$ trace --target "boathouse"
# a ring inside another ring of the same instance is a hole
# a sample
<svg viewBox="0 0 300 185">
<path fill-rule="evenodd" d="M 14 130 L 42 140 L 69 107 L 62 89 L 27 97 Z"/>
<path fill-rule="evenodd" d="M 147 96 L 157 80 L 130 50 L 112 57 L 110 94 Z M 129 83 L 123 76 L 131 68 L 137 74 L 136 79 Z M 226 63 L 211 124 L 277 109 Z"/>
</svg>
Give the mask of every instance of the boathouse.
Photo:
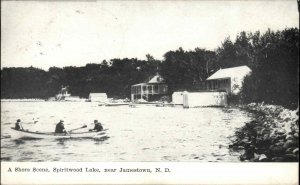
<svg viewBox="0 0 300 185">
<path fill-rule="evenodd" d="M 168 87 L 166 83 L 164 83 L 164 79 L 158 74 L 154 75 L 149 81 L 142 83 L 136 84 L 131 86 L 131 101 L 137 101 L 135 100 L 144 101 L 151 101 L 156 100 L 164 95 L 166 95 L 168 92 Z"/>
<path fill-rule="evenodd" d="M 89 101 L 94 102 L 103 102 L 103 103 L 107 102 L 107 94 L 105 93 L 90 93 L 89 96 Z"/>
<path fill-rule="evenodd" d="M 195 89 L 188 92 L 187 91 L 183 92 L 174 92 L 172 96 L 172 100 L 173 104 L 183 105 L 183 107 L 190 107 L 213 106 L 227 106 L 227 94 L 235 94 L 239 93 L 242 87 L 244 79 L 246 76 L 251 74 L 251 69 L 246 66 L 240 66 L 238 67 L 228 68 L 219 70 L 206 79 L 207 80 L 195 85 Z"/>
<path fill-rule="evenodd" d="M 183 105 L 183 107 L 196 107 L 215 106 L 227 106 L 227 93 L 225 92 L 208 91 L 194 92 L 189 92 L 185 91 L 183 92 L 174 92 L 172 95 L 172 103 L 175 105 Z"/>
<path fill-rule="evenodd" d="M 244 79 L 246 76 L 251 74 L 252 70 L 247 66 L 238 66 L 240 67 L 235 67 L 223 69 L 220 69 L 209 77 L 208 77 L 206 81 L 202 82 L 201 88 L 202 90 L 219 91 L 224 91 L 228 93 L 229 94 L 235 94 L 239 93 L 242 87 Z"/>
</svg>

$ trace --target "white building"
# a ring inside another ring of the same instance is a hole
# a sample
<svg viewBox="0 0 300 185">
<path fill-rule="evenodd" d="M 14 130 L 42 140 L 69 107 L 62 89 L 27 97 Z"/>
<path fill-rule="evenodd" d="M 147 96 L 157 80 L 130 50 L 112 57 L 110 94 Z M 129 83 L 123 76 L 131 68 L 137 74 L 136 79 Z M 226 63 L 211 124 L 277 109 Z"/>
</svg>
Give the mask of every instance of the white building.
<svg viewBox="0 0 300 185">
<path fill-rule="evenodd" d="M 244 79 L 246 76 L 251 74 L 252 70 L 247 66 L 241 66 L 237 67 L 229 68 L 219 70 L 212 75 L 204 82 L 206 90 L 221 90 L 225 91 L 230 94 L 230 93 L 235 94 L 239 93 L 242 87 Z"/>
<path fill-rule="evenodd" d="M 105 93 L 90 93 L 89 96 L 89 101 L 94 102 L 103 102 L 103 103 L 107 102 L 108 98 L 107 100 L 107 94 Z"/>
<path fill-rule="evenodd" d="M 225 92 L 190 92 L 184 91 L 186 92 L 174 92 L 172 96 L 172 103 L 176 105 L 182 105 L 185 107 L 191 107 L 220 106 L 226 106 L 227 104 L 227 93 Z"/>
<path fill-rule="evenodd" d="M 167 94 L 168 92 L 168 85 L 165 83 L 163 78 L 158 74 L 157 74 L 154 76 L 148 81 L 144 83 L 142 83 L 136 84 L 131 86 L 131 100 L 134 101 L 140 99 L 138 100 L 142 100 L 151 101 L 161 97 L 162 96 Z"/>
<path fill-rule="evenodd" d="M 174 92 L 172 95 L 172 103 L 176 105 L 182 105 L 183 103 L 183 92 Z"/>
<path fill-rule="evenodd" d="M 239 93 L 241 89 L 243 84 L 244 78 L 252 72 L 250 68 L 246 66 L 240 66 L 238 67 L 228 68 L 219 70 L 212 75 L 205 81 L 200 83 L 198 87 L 194 88 L 198 90 L 191 92 L 174 92 L 172 96 L 172 103 L 182 105 L 185 107 L 190 107 L 213 106 L 227 106 L 227 94 L 235 94 Z"/>
</svg>

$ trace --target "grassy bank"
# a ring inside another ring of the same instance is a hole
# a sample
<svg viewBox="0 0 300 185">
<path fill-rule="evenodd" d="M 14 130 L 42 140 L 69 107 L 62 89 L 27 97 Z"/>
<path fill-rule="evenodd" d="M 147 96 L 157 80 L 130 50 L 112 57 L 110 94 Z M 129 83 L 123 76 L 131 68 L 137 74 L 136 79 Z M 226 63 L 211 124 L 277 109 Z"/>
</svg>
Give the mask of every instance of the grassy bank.
<svg viewBox="0 0 300 185">
<path fill-rule="evenodd" d="M 293 110 L 286 109 L 280 106 L 253 103 L 240 107 L 254 113 L 256 116 L 254 120 L 245 124 L 244 126 L 236 130 L 234 138 L 232 139 L 232 143 L 229 147 L 234 150 L 241 152 L 240 159 L 242 161 L 269 162 L 295 162 L 299 161 L 299 109 L 293 111 Z"/>
</svg>

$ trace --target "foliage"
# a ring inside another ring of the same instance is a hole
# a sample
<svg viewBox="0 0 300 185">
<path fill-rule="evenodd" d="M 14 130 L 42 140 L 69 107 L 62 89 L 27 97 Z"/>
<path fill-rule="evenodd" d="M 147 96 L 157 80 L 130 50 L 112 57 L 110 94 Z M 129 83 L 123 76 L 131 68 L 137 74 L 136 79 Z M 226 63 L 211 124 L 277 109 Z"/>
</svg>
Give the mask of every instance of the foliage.
<svg viewBox="0 0 300 185">
<path fill-rule="evenodd" d="M 86 66 L 80 67 L 73 67 L 71 66 L 62 68 L 52 67 L 47 71 L 31 67 L 29 68 L 5 68 L 1 69 L 1 98 L 47 98 L 56 94 L 62 85 L 68 85 L 71 94 L 83 97 L 87 97 L 90 92 L 107 92 L 108 96 L 121 98 L 130 97 L 130 89 L 131 85 L 143 82 L 147 80 L 158 72 L 165 78 L 166 82 L 169 86 L 169 94 L 175 91 L 188 90 L 192 90 L 199 82 L 203 81 L 209 76 L 220 68 L 226 68 L 244 65 L 249 66 L 252 70 L 252 75 L 247 77 L 244 82 L 241 93 L 237 96 L 229 98 L 238 103 L 260 102 L 264 101 L 265 103 L 282 105 L 291 108 L 295 108 L 298 106 L 299 68 L 299 29 L 295 28 L 287 28 L 284 30 L 276 32 L 269 30 L 262 34 L 258 31 L 253 33 L 240 32 L 233 42 L 228 36 L 215 51 L 210 51 L 205 49 L 197 48 L 193 50 L 185 51 L 182 47 L 174 51 L 167 51 L 162 61 L 157 60 L 149 54 L 146 55 L 147 60 L 139 60 L 135 58 L 113 59 L 99 63 L 86 64 Z"/>
<path fill-rule="evenodd" d="M 204 49 L 197 48 L 193 51 L 185 51 L 181 48 L 175 51 L 171 51 L 167 52 L 164 56 L 165 60 L 162 63 L 161 69 L 161 73 L 165 79 L 169 86 L 170 92 L 181 90 L 190 89 L 197 83 L 205 80 L 212 72 L 215 68 L 214 63 L 215 65 L 215 52 L 212 51 L 208 51 Z"/>
<path fill-rule="evenodd" d="M 55 67 L 51 67 L 47 72 L 40 69 L 32 68 L 3 68 L 1 71 L 1 98 L 47 98 L 55 95 L 60 90 L 61 86 L 68 86 L 71 94 L 87 98 L 90 92 L 105 92 L 111 97 L 121 98 L 130 97 L 130 89 L 131 85 L 142 82 L 140 80 L 145 80 L 155 74 L 161 61 L 146 61 L 126 58 L 124 59 L 112 59 L 109 64 L 105 61 L 99 64 L 88 64 L 84 67 L 64 67 L 63 69 Z"/>
<path fill-rule="evenodd" d="M 4 68 L 1 72 L 1 98 L 26 98 L 45 97 L 49 94 L 48 93 L 46 89 L 46 85 L 45 81 L 47 78 L 47 73 L 43 70 L 31 67 L 27 68 Z"/>
<path fill-rule="evenodd" d="M 256 40 L 252 47 L 254 52 L 252 56 L 252 61 L 249 65 L 252 70 L 252 75 L 245 79 L 241 95 L 242 100 L 247 103 L 252 102 L 261 102 L 263 101 L 268 104 L 275 104 L 282 105 L 289 108 L 297 108 L 298 104 L 299 82 L 299 29 L 284 29 L 286 30 L 274 32 L 269 30 L 261 36 L 257 33 L 255 37 Z"/>
</svg>

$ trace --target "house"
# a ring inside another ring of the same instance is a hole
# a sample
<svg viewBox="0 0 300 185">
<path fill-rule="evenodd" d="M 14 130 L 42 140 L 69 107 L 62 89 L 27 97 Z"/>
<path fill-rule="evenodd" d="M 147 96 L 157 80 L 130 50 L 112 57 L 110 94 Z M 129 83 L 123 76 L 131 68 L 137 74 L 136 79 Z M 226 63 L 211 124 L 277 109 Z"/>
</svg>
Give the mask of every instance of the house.
<svg viewBox="0 0 300 185">
<path fill-rule="evenodd" d="M 103 103 L 107 102 L 107 94 L 105 93 L 90 93 L 89 96 L 89 101 L 94 102 L 103 102 Z"/>
<path fill-rule="evenodd" d="M 168 93 L 168 88 L 167 84 L 164 83 L 164 79 L 158 74 L 157 74 L 154 76 L 148 81 L 144 83 L 142 83 L 136 84 L 131 86 L 131 101 L 135 101 L 139 99 L 141 101 L 150 101 L 155 100 Z"/>
<path fill-rule="evenodd" d="M 240 67 L 235 67 L 223 69 L 221 69 L 216 72 L 209 77 L 207 79 L 205 82 L 202 82 L 202 89 L 213 91 L 225 91 L 229 94 L 235 94 L 239 93 L 242 87 L 244 79 L 246 76 L 251 74 L 252 70 L 247 66 L 238 66 Z"/>
<path fill-rule="evenodd" d="M 251 69 L 246 66 L 240 66 L 238 67 L 228 68 L 219 70 L 213 74 L 204 81 L 196 85 L 194 89 L 190 92 L 184 91 L 186 92 L 174 92 L 172 96 L 172 101 L 174 104 L 181 105 L 186 108 L 189 107 L 217 106 L 227 106 L 227 94 L 235 94 L 239 93 L 242 87 L 244 79 L 246 76 L 251 74 Z"/>
</svg>

